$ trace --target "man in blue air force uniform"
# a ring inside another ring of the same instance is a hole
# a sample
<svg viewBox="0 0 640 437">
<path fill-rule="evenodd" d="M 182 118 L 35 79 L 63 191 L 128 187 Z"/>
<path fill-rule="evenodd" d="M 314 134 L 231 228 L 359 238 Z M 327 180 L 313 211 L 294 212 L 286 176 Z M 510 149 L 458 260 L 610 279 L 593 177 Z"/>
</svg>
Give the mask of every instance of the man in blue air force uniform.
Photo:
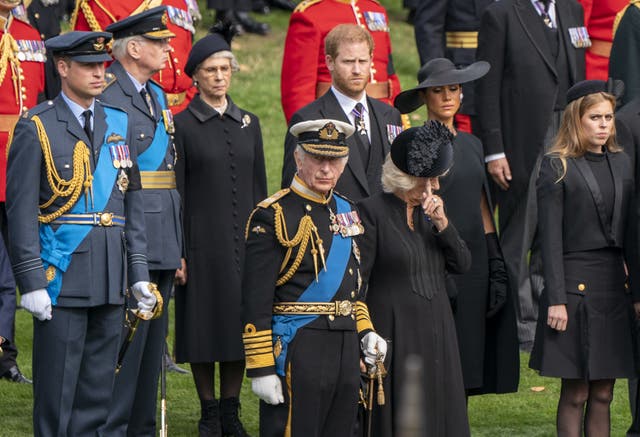
<svg viewBox="0 0 640 437">
<path fill-rule="evenodd" d="M 127 114 L 95 99 L 103 87 L 105 70 L 104 62 L 110 59 L 105 48 L 111 37 L 110 33 L 72 32 L 46 41 L 61 79 L 62 91 L 53 101 L 46 101 L 24 114 L 17 124 L 10 143 L 7 174 L 7 211 L 9 226 L 9 248 L 14 274 L 22 296 L 22 306 L 34 316 L 33 362 L 34 388 L 34 435 L 39 436 L 94 436 L 107 417 L 107 406 L 111 399 L 122 323 L 125 291 L 128 282 L 139 301 L 139 309 L 147 311 L 155 307 L 156 299 L 149 288 L 140 178 L 134 149 L 129 147 Z"/>
<path fill-rule="evenodd" d="M 109 32 L 113 32 L 114 40 L 112 51 L 115 61 L 106 71 L 107 84 L 102 96 L 103 100 L 126 110 L 130 118 L 132 138 L 131 147 L 136 149 L 141 176 L 147 237 L 148 259 L 151 280 L 157 284 L 163 298 L 166 310 L 176 269 L 181 267 L 182 235 L 180 220 L 180 198 L 176 188 L 174 168 L 176 158 L 173 143 L 173 120 L 162 88 L 150 78 L 165 66 L 170 50 L 169 39 L 175 35 L 167 29 L 168 18 L 165 6 L 159 6 L 116 22 L 105 28 Z M 141 323 L 128 350 L 114 386 L 114 395 L 105 432 L 108 436 L 155 436 L 157 392 L 163 346 L 167 328 L 167 311 L 161 318 Z"/>
<path fill-rule="evenodd" d="M 260 203 L 251 216 L 246 229 L 246 254 L 242 288 L 243 296 L 244 342 L 248 377 L 252 378 L 252 389 L 260 398 L 260 436 L 345 436 L 354 435 L 358 404 L 360 348 L 367 363 L 372 364 L 386 354 L 386 342 L 373 331 L 364 297 L 359 269 L 360 253 L 353 237 L 365 231 L 350 201 L 332 191 L 345 167 L 349 151 L 346 138 L 354 132 L 354 126 L 337 120 L 311 120 L 294 124 L 289 131 L 298 139 L 294 154 L 297 171 L 289 188 L 282 190 Z"/>
</svg>

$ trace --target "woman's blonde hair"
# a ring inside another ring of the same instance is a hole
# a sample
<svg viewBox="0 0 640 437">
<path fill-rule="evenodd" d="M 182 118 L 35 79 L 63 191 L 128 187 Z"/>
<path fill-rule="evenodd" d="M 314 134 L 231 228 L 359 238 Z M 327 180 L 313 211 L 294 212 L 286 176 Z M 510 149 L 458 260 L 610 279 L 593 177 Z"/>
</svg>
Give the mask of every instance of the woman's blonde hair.
<svg viewBox="0 0 640 437">
<path fill-rule="evenodd" d="M 400 170 L 392 161 L 389 153 L 387 156 L 383 165 L 382 170 L 381 180 L 383 191 L 386 193 L 403 193 L 411 190 L 420 182 L 419 178 L 407 174 Z"/>
<path fill-rule="evenodd" d="M 558 182 L 566 175 L 567 166 L 566 162 L 567 158 L 573 158 L 583 156 L 587 151 L 589 145 L 584 132 L 581 119 L 588 110 L 595 105 L 607 101 L 611 103 L 612 111 L 615 111 L 616 102 L 614 96 L 608 93 L 600 92 L 589 94 L 572 101 L 568 104 L 563 114 L 561 124 L 553 145 L 547 154 L 559 159 L 562 165 L 562 172 L 558 180 Z M 604 146 L 609 152 L 616 153 L 622 150 L 616 143 L 616 136 L 615 123 L 612 123 L 612 128 L 611 133 Z"/>
</svg>

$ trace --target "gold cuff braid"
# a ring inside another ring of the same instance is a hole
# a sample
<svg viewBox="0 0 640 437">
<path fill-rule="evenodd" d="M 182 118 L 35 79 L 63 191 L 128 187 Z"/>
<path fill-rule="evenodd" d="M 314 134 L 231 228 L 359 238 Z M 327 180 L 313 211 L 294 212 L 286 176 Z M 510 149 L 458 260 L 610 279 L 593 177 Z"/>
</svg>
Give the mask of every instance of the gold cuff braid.
<svg viewBox="0 0 640 437">
<path fill-rule="evenodd" d="M 271 330 L 256 331 L 254 324 L 247 324 L 244 330 L 243 339 L 246 361 L 246 368 L 251 369 L 275 366 L 275 361 L 273 351 L 272 334 Z"/>
<path fill-rule="evenodd" d="M 366 330 L 374 330 L 369 314 L 368 308 L 365 302 L 360 301 L 356 301 L 356 326 L 357 332 L 362 332 Z"/>
</svg>

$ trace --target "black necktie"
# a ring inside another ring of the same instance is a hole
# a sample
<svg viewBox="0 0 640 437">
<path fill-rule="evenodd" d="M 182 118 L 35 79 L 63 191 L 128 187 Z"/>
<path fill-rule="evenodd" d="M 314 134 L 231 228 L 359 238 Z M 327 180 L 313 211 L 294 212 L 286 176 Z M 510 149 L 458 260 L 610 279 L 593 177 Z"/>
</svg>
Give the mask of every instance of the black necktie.
<svg viewBox="0 0 640 437">
<path fill-rule="evenodd" d="M 89 146 L 91 146 L 93 141 L 93 130 L 91 126 L 91 122 L 92 112 L 91 110 L 87 110 L 82 113 L 82 114 L 84 118 L 84 125 L 83 127 L 86 134 L 88 138 L 90 143 Z"/>
<path fill-rule="evenodd" d="M 143 87 L 140 91 L 140 93 L 146 103 L 148 108 L 151 115 L 151 116 L 155 116 L 153 107 L 153 103 L 150 96 L 145 87 Z"/>
</svg>

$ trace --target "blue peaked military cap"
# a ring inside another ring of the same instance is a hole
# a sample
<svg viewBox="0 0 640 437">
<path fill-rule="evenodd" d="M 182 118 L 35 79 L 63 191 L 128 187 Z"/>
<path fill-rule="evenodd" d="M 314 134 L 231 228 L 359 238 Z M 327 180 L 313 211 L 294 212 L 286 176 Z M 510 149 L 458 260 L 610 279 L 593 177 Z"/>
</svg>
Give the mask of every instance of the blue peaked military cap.
<svg viewBox="0 0 640 437">
<path fill-rule="evenodd" d="M 168 29 L 167 25 L 168 21 L 167 6 L 158 6 L 137 14 L 133 15 L 111 24 L 105 30 L 113 33 L 114 39 L 120 39 L 136 35 L 140 35 L 146 38 L 158 40 L 162 39 L 175 37 L 175 34 Z"/>
<path fill-rule="evenodd" d="M 112 38 L 111 33 L 103 32 L 73 31 L 52 38 L 45 41 L 45 45 L 52 52 L 54 56 L 65 56 L 70 58 L 75 61 L 87 63 L 96 62 L 104 62 L 113 60 L 107 51 L 107 44 Z"/>
</svg>

